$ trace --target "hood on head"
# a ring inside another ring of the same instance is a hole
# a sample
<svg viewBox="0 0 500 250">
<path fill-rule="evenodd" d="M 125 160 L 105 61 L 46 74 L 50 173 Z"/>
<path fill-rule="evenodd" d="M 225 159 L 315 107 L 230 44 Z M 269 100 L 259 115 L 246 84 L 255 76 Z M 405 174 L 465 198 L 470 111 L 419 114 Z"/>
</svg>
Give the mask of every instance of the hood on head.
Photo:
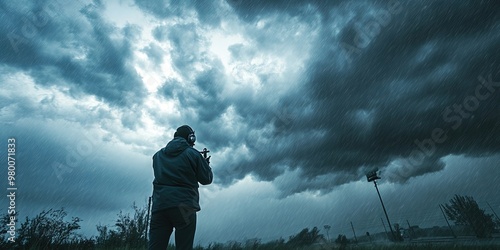
<svg viewBox="0 0 500 250">
<path fill-rule="evenodd" d="M 189 145 L 185 139 L 181 137 L 176 137 L 166 145 L 166 147 L 162 149 L 163 153 L 169 156 L 176 156 L 180 154 L 186 149 L 190 146 Z"/>
</svg>

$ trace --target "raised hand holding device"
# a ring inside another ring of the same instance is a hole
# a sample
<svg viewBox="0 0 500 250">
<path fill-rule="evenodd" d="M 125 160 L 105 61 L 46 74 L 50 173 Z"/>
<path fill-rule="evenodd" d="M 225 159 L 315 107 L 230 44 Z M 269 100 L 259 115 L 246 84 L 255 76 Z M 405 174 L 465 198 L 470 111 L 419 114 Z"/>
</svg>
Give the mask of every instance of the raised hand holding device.
<svg viewBox="0 0 500 250">
<path fill-rule="evenodd" d="M 207 162 L 208 163 L 210 164 L 210 160 L 211 156 L 207 156 L 208 152 L 211 152 L 206 148 L 205 148 L 201 151 L 199 151 L 203 156 Z"/>
</svg>

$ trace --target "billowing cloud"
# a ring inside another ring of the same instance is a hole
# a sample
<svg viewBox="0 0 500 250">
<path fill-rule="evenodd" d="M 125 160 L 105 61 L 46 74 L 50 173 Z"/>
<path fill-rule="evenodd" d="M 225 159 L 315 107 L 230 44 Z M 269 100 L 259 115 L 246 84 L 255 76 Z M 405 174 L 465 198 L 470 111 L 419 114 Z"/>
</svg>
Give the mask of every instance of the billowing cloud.
<svg viewBox="0 0 500 250">
<path fill-rule="evenodd" d="M 321 188 L 313 180 L 333 178 L 333 186 L 361 179 L 365 171 L 373 168 L 386 169 L 390 180 L 402 182 L 412 177 L 443 169 L 442 157 L 452 154 L 480 155 L 496 153 L 499 145 L 492 135 L 498 132 L 497 99 L 498 68 L 495 56 L 498 52 L 498 24 L 489 2 L 475 5 L 472 12 L 469 3 L 462 3 L 451 9 L 437 3 L 423 4 L 389 1 L 372 2 L 368 4 L 343 2 L 257 2 L 222 1 L 204 5 L 163 1 L 157 3 L 136 1 L 137 6 L 159 20 L 168 20 L 152 28 L 151 35 L 156 39 L 140 48 L 158 69 L 170 64 L 171 73 L 164 72 L 157 94 L 180 112 L 179 122 L 192 124 L 208 146 L 226 156 L 221 158 L 218 180 L 222 183 L 230 183 L 251 173 L 264 180 L 272 180 L 288 171 L 298 169 L 303 181 L 295 191 Z M 39 84 L 68 86 L 70 93 L 75 94 L 79 91 L 94 95 L 113 105 L 133 107 L 121 116 L 123 127 L 134 130 L 142 121 L 135 118 L 146 92 L 141 79 L 133 67 L 133 42 L 141 37 L 141 28 L 130 26 L 119 29 L 101 17 L 103 5 L 98 2 L 81 6 L 78 19 L 69 19 L 70 10 L 56 15 L 57 3 L 45 2 L 28 7 L 40 21 L 40 27 L 35 27 L 37 39 L 2 42 L 9 49 L 1 61 L 11 69 L 29 70 L 28 74 Z M 19 21 L 26 16 L 17 6 L 4 4 L 11 21 L 1 28 L 6 37 L 24 33 L 27 26 Z M 147 111 L 153 118 L 157 117 L 154 111 Z M 54 30 L 66 31 L 64 36 Z M 229 157 L 230 152 L 240 155 Z"/>
<path fill-rule="evenodd" d="M 382 170 L 389 181 L 404 182 L 413 177 L 442 170 L 445 166 L 441 158 L 448 155 L 480 155 L 497 153 L 499 145 L 492 135 L 498 132 L 500 119 L 494 114 L 498 104 L 495 92 L 499 81 L 497 55 L 498 24 L 492 1 L 481 3 L 463 2 L 451 9 L 438 3 L 411 3 L 399 1 L 347 2 L 317 1 L 228 1 L 220 3 L 220 9 L 231 8 L 237 16 L 228 15 L 214 26 L 198 25 L 196 21 L 155 29 L 155 38 L 172 45 L 172 63 L 188 83 L 168 80 L 162 89 L 163 96 L 179 100 L 182 110 L 195 111 L 189 119 L 214 149 L 242 155 L 221 159 L 220 183 L 230 183 L 251 173 L 264 180 L 273 180 L 289 171 L 298 174 L 297 188 L 287 186 L 294 192 L 326 189 L 363 178 L 365 172 L 375 168 Z M 208 32 L 237 31 L 238 38 L 231 44 L 214 41 L 225 48 L 214 55 L 205 46 L 212 43 Z M 231 132 L 222 133 L 215 128 L 227 122 L 222 118 L 229 116 L 242 125 L 230 127 Z M 140 2 L 139 6 L 154 13 L 157 18 L 167 19 L 175 12 L 159 13 Z M 199 7 L 183 4 L 171 9 L 194 10 L 203 22 Z M 228 50 L 230 60 L 223 56 Z"/>
<path fill-rule="evenodd" d="M 0 62 L 11 67 L 15 70 L 27 71 L 40 85 L 63 85 L 69 87 L 71 92 L 78 96 L 81 92 L 97 96 L 114 105 L 121 106 L 129 106 L 142 100 L 145 90 L 140 79 L 130 63 L 132 38 L 127 29 L 120 30 L 102 19 L 100 12 L 103 6 L 97 3 L 80 6 L 78 13 L 74 8 L 68 8 L 56 1 L 38 1 L 34 3 L 29 2 L 21 3 L 3 3 L 4 14 L 2 19 L 5 23 L 0 30 L 1 39 L 0 46 L 5 49 L 0 58 Z"/>
<path fill-rule="evenodd" d="M 269 134 L 272 143 L 255 150 L 254 157 L 237 165 L 239 170 L 256 173 L 264 179 L 279 175 L 286 169 L 300 167 L 303 183 L 298 184 L 300 190 L 315 189 L 316 180 L 332 174 L 330 186 L 360 179 L 368 169 L 377 168 L 384 170 L 388 165 L 400 163 L 398 168 L 391 167 L 387 176 L 393 181 L 405 181 L 412 177 L 441 170 L 444 166 L 440 158 L 452 154 L 462 154 L 474 156 L 497 153 L 500 145 L 493 135 L 499 132 L 500 119 L 495 113 L 498 109 L 498 100 L 495 96 L 499 86 L 498 45 L 498 22 L 490 2 L 479 5 L 464 2 L 452 10 L 438 3 L 412 4 L 390 1 L 370 5 L 340 4 L 332 8 L 329 16 L 323 16 L 322 32 L 312 53 L 315 60 L 307 65 L 307 80 L 298 93 L 281 97 L 289 113 L 282 123 L 289 123 L 283 134 Z M 244 19 L 256 24 L 268 15 L 272 15 L 271 7 L 261 7 L 267 11 L 253 12 L 260 5 L 248 4 L 248 10 L 241 10 L 244 6 L 236 6 Z M 287 3 L 283 3 L 279 6 L 286 10 Z M 344 181 L 333 181 L 338 178 Z"/>
</svg>

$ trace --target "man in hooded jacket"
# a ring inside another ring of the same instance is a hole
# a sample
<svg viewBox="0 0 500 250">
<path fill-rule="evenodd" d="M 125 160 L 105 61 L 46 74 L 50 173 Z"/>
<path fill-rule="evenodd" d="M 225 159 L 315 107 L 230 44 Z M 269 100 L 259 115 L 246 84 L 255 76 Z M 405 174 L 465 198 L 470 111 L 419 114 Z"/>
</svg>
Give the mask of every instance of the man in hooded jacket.
<svg viewBox="0 0 500 250">
<path fill-rule="evenodd" d="M 200 210 L 199 199 L 198 184 L 207 185 L 211 183 L 213 179 L 213 174 L 209 164 L 209 158 L 206 159 L 193 147 L 196 140 L 196 137 L 191 127 L 184 125 L 177 129 L 172 140 L 163 148 L 154 154 L 153 159 L 153 167 L 154 173 L 152 215 L 151 214 L 149 249 L 153 250 L 159 249 L 163 250 L 167 249 L 170 236 L 175 227 L 175 239 L 176 249 L 192 249 L 193 245 L 196 226 L 196 212 Z"/>
</svg>

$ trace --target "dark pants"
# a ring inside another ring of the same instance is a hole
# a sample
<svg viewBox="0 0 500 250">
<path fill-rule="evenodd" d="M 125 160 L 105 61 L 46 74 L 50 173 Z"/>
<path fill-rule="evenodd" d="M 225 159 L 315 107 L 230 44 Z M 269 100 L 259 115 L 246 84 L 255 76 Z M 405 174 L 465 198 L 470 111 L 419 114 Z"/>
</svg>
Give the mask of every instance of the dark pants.
<svg viewBox="0 0 500 250">
<path fill-rule="evenodd" d="M 149 250 L 163 250 L 167 249 L 170 237 L 175 227 L 175 244 L 177 250 L 192 250 L 196 227 L 196 210 L 190 208 L 179 206 L 181 207 L 170 208 L 163 210 L 153 212 L 151 216 L 150 230 L 149 233 L 150 238 L 149 241 Z"/>
</svg>

